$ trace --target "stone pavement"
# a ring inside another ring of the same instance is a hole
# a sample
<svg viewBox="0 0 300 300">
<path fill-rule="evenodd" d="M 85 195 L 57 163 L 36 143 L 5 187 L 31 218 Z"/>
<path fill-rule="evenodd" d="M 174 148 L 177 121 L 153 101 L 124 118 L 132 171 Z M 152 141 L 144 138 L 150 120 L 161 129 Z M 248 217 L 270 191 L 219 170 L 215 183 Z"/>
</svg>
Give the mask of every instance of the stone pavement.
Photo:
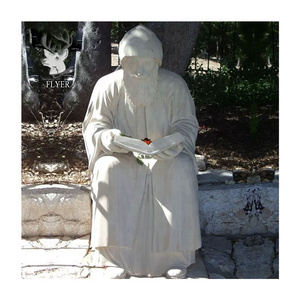
<svg viewBox="0 0 300 300">
<path fill-rule="evenodd" d="M 279 238 L 269 238 L 256 235 L 240 239 L 229 239 L 223 236 L 202 236 L 203 243 L 202 248 L 196 252 L 196 262 L 188 268 L 186 279 L 279 279 Z M 87 252 L 89 241 L 89 234 L 85 237 L 73 240 L 62 240 L 54 238 L 47 238 L 35 240 L 22 240 L 22 255 L 21 278 L 26 279 L 57 279 L 61 278 L 72 279 L 104 279 L 104 269 L 100 268 L 92 268 L 83 263 L 83 259 Z M 128 276 L 127 279 L 139 279 L 143 277 Z M 151 279 L 166 279 L 163 277 L 157 277 Z"/>
<path fill-rule="evenodd" d="M 79 239 L 63 241 L 62 240 L 53 238 L 33 240 L 22 240 L 22 254 L 21 278 L 26 279 L 73 279 L 104 279 L 104 269 L 100 268 L 92 268 L 87 266 L 82 263 L 83 258 L 87 252 L 89 240 L 89 236 L 84 237 Z M 196 253 L 196 263 L 190 266 L 188 270 L 186 279 L 207 279 L 208 277 L 205 267 L 199 253 Z M 127 279 L 139 279 L 143 277 L 128 276 Z M 154 279 L 166 279 L 163 277 L 157 277 Z M 149 279 L 145 277 L 144 279 Z"/>
</svg>

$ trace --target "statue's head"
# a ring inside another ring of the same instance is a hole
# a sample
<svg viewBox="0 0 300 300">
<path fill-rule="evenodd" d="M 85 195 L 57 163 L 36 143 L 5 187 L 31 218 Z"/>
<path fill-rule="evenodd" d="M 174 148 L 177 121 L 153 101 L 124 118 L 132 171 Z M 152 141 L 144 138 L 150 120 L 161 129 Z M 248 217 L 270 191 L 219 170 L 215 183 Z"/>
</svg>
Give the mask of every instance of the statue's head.
<svg viewBox="0 0 300 300">
<path fill-rule="evenodd" d="M 139 25 L 127 32 L 119 44 L 119 54 L 122 67 L 124 70 L 124 83 L 126 92 L 130 99 L 132 104 L 136 106 L 150 104 L 154 99 L 156 91 L 157 85 L 158 68 L 162 63 L 163 52 L 161 43 L 154 33 L 149 29 L 143 25 Z"/>
<path fill-rule="evenodd" d="M 153 31 L 142 25 L 138 25 L 126 33 L 121 41 L 119 45 L 119 55 L 121 64 L 123 67 L 123 62 L 124 58 L 129 57 L 151 58 L 156 60 L 159 67 L 162 63 L 163 53 L 162 44 Z"/>
</svg>

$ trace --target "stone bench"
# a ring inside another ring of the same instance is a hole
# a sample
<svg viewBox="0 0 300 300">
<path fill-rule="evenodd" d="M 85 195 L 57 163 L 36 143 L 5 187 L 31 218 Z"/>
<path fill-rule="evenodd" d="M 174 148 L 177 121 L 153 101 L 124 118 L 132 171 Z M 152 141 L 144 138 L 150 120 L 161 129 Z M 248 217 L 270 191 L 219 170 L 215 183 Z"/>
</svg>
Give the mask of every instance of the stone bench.
<svg viewBox="0 0 300 300">
<path fill-rule="evenodd" d="M 190 267 L 187 278 L 278 278 L 278 230 L 279 224 L 278 183 L 279 173 L 273 183 L 240 184 L 234 184 L 231 172 L 219 170 L 207 170 L 198 174 L 198 190 L 199 210 L 203 244 L 195 264 Z M 93 270 L 93 274 L 81 262 L 89 247 L 89 240 L 91 229 L 91 208 L 90 189 L 85 186 L 71 184 L 63 185 L 54 184 L 52 185 L 27 185 L 22 187 L 22 278 L 91 278 L 100 275 L 95 274 L 100 270 Z M 258 273 L 257 267 L 253 268 L 252 264 L 261 266 Z M 258 200 L 262 206 L 257 205 Z"/>
<path fill-rule="evenodd" d="M 91 201 L 88 189 L 81 186 L 72 184 L 64 185 L 53 184 L 53 185 L 45 184 L 47 185 L 27 185 L 22 187 L 22 238 L 49 237 L 63 237 L 76 238 L 90 234 L 91 228 Z"/>
<path fill-rule="evenodd" d="M 224 236 L 231 238 L 240 238 L 256 234 L 271 237 L 277 237 L 279 232 L 279 190 L 278 183 L 259 183 L 255 184 L 208 184 L 199 186 L 198 194 L 200 219 L 202 231 L 207 235 Z"/>
<path fill-rule="evenodd" d="M 219 235 L 229 237 L 242 237 L 253 234 L 259 234 L 271 236 L 278 236 L 279 226 L 279 192 L 278 183 L 236 184 L 225 184 L 225 182 L 232 183 L 230 172 L 216 171 L 211 172 L 205 171 L 198 174 L 199 187 L 198 192 L 200 221 L 202 232 L 208 235 Z M 22 187 L 22 238 L 47 237 L 63 237 L 76 238 L 90 234 L 91 228 L 91 206 L 90 191 L 88 187 L 73 184 L 63 185 L 55 184 L 51 185 L 27 185 Z M 262 209 L 257 209 L 260 204 Z"/>
</svg>

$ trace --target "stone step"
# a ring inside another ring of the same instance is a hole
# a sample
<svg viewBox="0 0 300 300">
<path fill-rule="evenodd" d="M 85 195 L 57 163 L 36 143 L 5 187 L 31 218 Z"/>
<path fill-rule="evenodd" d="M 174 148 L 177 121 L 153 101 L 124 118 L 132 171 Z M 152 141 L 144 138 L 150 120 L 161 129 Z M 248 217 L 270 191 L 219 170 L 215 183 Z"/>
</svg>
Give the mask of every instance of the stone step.
<svg viewBox="0 0 300 300">
<path fill-rule="evenodd" d="M 211 184 L 230 183 L 228 184 L 234 183 L 233 178 L 233 173 L 229 171 L 225 170 L 206 170 L 204 171 L 199 171 L 197 175 L 198 183 L 200 185 Z"/>
<path fill-rule="evenodd" d="M 232 237 L 240 237 L 255 234 L 267 234 L 271 236 L 277 236 L 279 231 L 279 183 L 238 184 L 224 184 L 232 182 L 232 175 L 229 171 L 203 171 L 200 176 L 202 183 L 198 188 L 198 194 L 201 228 L 208 235 L 218 235 Z M 26 239 L 45 237 L 67 237 L 72 240 L 91 232 L 91 201 L 88 187 L 77 185 L 42 185 L 38 186 L 22 186 L 22 237 Z"/>
<path fill-rule="evenodd" d="M 265 168 L 254 174 L 252 174 L 242 169 L 237 169 L 232 172 L 227 170 L 217 169 L 207 169 L 200 168 L 198 163 L 198 172 L 197 177 L 199 185 L 216 184 L 220 184 L 224 183 L 229 184 L 233 184 L 236 182 L 242 182 L 250 184 L 253 184 L 261 182 L 268 182 L 279 183 L 279 170 L 275 170 L 271 168 Z"/>
<path fill-rule="evenodd" d="M 63 241 L 56 239 L 42 239 L 33 241 L 23 240 L 22 241 L 21 262 L 21 277 L 24 279 L 35 279 L 66 278 L 91 279 L 104 278 L 104 268 L 92 268 L 87 266 L 82 263 L 83 259 L 87 252 L 88 246 L 88 239 L 84 238 L 75 240 Z M 196 262 L 188 268 L 187 279 L 207 279 L 208 276 L 203 262 L 197 251 L 196 253 Z M 139 279 L 141 278 L 132 276 L 127 279 Z M 165 277 L 157 277 L 163 279 Z"/>
<path fill-rule="evenodd" d="M 21 278 L 24 279 L 84 279 L 88 277 L 88 273 L 86 269 L 84 267 L 76 266 L 46 265 L 41 265 L 43 266 L 36 265 L 38 266 L 26 266 L 22 267 L 21 272 Z"/>
</svg>

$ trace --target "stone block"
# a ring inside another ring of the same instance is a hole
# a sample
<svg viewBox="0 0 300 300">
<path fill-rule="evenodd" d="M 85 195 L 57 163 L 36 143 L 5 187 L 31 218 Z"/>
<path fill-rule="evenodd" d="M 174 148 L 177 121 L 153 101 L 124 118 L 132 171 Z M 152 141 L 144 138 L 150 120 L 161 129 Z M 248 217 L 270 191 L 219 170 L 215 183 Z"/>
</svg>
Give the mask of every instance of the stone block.
<svg viewBox="0 0 300 300">
<path fill-rule="evenodd" d="M 273 262 L 275 255 L 274 247 L 274 243 L 269 239 L 258 236 L 252 236 L 254 237 L 249 237 L 243 240 L 240 240 L 233 245 L 233 258 L 235 262 L 236 268 L 235 274 L 237 278 L 242 279 L 265 279 L 270 277 L 273 273 Z"/>
<path fill-rule="evenodd" d="M 279 272 L 279 256 L 277 256 L 274 260 L 272 265 L 273 269 L 273 273 L 278 274 Z"/>
<path fill-rule="evenodd" d="M 22 187 L 22 238 L 45 237 L 70 237 L 74 238 L 90 234 L 91 226 L 91 200 L 88 192 L 79 185 L 68 184 L 64 185 L 52 184 L 54 185 L 45 184 L 47 185 L 30 185 Z"/>
<path fill-rule="evenodd" d="M 211 279 L 227 279 L 225 277 L 219 274 L 215 273 L 210 273 L 208 275 L 210 280 Z"/>
<path fill-rule="evenodd" d="M 234 262 L 230 256 L 226 253 L 225 252 L 210 248 L 201 248 L 200 252 L 206 269 L 208 273 L 209 274 L 213 273 L 218 274 L 226 278 L 235 278 L 234 276 L 235 266 Z"/>
<path fill-rule="evenodd" d="M 87 235 L 79 238 L 74 239 L 72 238 L 68 238 L 64 237 L 63 239 L 59 238 L 42 238 L 22 239 L 21 242 L 21 246 L 22 250 L 29 249 L 29 250 L 38 249 L 48 250 L 69 249 L 86 249 L 86 251 L 89 247 L 90 234 Z"/>
<path fill-rule="evenodd" d="M 63 248 L 57 249 L 43 249 L 33 248 L 31 249 L 22 249 L 21 255 L 22 263 L 22 267 L 30 266 L 47 265 L 66 265 L 73 266 L 71 265 L 81 266 L 83 258 L 87 252 L 87 249 L 82 248 L 82 249 Z"/>
<path fill-rule="evenodd" d="M 279 180 L 279 170 L 275 170 L 274 180 L 280 181 Z"/>
<path fill-rule="evenodd" d="M 198 251 L 196 251 L 195 256 L 195 263 L 191 265 L 187 268 L 187 277 L 185 278 L 194 279 L 198 279 L 202 278 L 204 279 L 208 279 L 208 275 L 204 264 L 202 259 Z"/>
<path fill-rule="evenodd" d="M 199 172 L 201 170 L 205 170 L 206 168 L 206 166 L 205 157 L 201 155 L 197 155 L 197 153 L 195 156 Z"/>
<path fill-rule="evenodd" d="M 229 185 L 225 184 L 213 185 L 207 185 L 199 186 L 198 195 L 201 227 L 206 235 L 217 235 L 229 237 L 244 237 L 248 235 L 258 234 L 262 234 L 274 237 L 278 237 L 279 227 L 279 203 L 278 184 L 270 183 L 260 183 L 255 185 L 239 184 Z M 259 207 L 259 203 L 264 207 Z"/>
<path fill-rule="evenodd" d="M 202 247 L 205 248 L 210 248 L 226 252 L 227 254 L 231 254 L 232 250 L 232 244 L 231 240 L 227 239 L 226 237 L 220 236 L 202 236 Z"/>
<path fill-rule="evenodd" d="M 233 180 L 233 176 L 232 172 L 225 170 L 212 170 L 214 169 L 211 170 L 201 171 L 197 173 L 198 183 L 200 185 L 206 184 L 225 183 L 234 183 Z"/>
</svg>

